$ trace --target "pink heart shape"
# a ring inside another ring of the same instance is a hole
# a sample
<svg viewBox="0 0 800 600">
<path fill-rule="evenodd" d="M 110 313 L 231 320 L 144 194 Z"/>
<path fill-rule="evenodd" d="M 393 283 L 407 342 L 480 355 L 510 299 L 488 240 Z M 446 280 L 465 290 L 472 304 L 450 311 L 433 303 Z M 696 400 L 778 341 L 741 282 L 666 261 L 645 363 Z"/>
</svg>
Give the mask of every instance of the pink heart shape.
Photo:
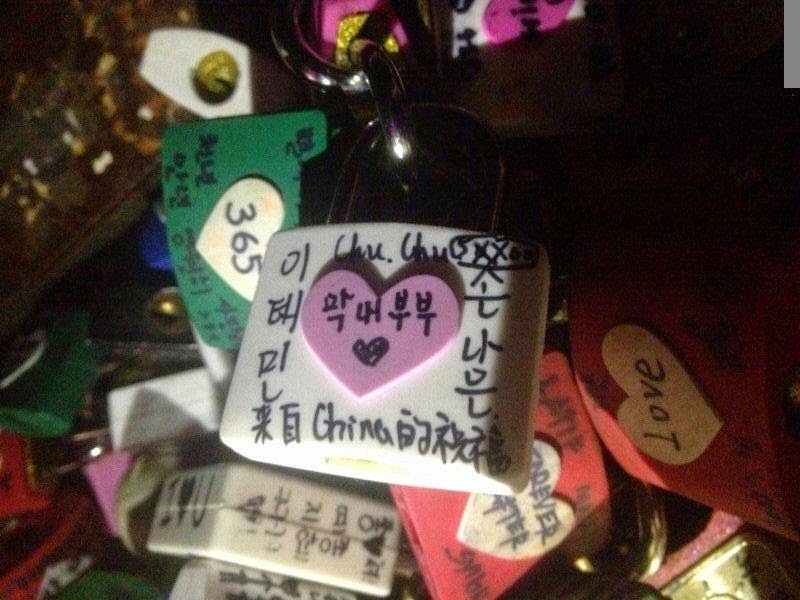
<svg viewBox="0 0 800 600">
<path fill-rule="evenodd" d="M 384 389 L 402 378 L 406 378 L 429 363 L 445 349 L 458 333 L 460 318 L 460 308 L 454 292 L 441 278 L 430 275 L 416 275 L 405 278 L 378 296 L 361 276 L 349 270 L 338 270 L 326 274 L 313 285 L 301 309 L 300 317 L 303 334 L 314 354 L 332 374 L 351 392 L 360 399 Z"/>
<path fill-rule="evenodd" d="M 561 26 L 574 4 L 574 0 L 536 0 L 532 2 L 520 2 L 520 0 L 493 0 L 487 7 L 483 16 L 483 26 L 485 34 L 495 44 L 502 44 L 520 39 L 533 30 L 540 32 L 545 32 L 553 30 Z"/>
</svg>

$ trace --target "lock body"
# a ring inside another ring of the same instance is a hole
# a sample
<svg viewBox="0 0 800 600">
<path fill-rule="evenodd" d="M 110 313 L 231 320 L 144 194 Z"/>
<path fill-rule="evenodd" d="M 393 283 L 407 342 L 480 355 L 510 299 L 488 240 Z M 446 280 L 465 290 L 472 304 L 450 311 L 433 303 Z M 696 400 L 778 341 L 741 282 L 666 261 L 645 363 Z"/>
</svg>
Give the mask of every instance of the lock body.
<svg viewBox="0 0 800 600">
<path fill-rule="evenodd" d="M 592 118 L 614 110 L 622 101 L 621 59 L 614 8 L 607 0 L 518 1 L 514 0 L 468 0 L 456 2 L 431 3 L 439 69 L 448 101 L 475 113 L 500 133 L 511 137 L 561 134 L 580 128 Z"/>
<path fill-rule="evenodd" d="M 377 481 L 500 493 L 522 489 L 526 485 L 530 462 L 531 420 L 538 390 L 534 389 L 542 343 L 549 277 L 547 257 L 541 247 L 518 243 L 501 236 L 419 225 L 381 223 L 332 225 L 297 229 L 274 235 L 268 246 L 261 278 L 223 416 L 220 435 L 223 442 L 249 459 Z"/>
<path fill-rule="evenodd" d="M 795 433 L 796 403 L 790 398 L 799 346 L 791 334 L 798 322 L 795 247 L 776 242 L 772 248 L 740 242 L 677 239 L 654 246 L 647 238 L 629 234 L 612 239 L 602 236 L 585 241 L 576 262 L 569 306 L 571 348 L 579 384 L 597 431 L 618 462 L 632 475 L 781 534 L 797 539 L 798 499 L 797 484 L 800 444 Z"/>
<path fill-rule="evenodd" d="M 401 528 L 396 513 L 390 504 L 251 465 L 230 463 L 210 466 L 173 474 L 165 480 L 155 513 L 147 544 L 149 551 L 168 554 L 211 558 L 271 572 L 380 596 L 389 595 Z"/>
<path fill-rule="evenodd" d="M 529 486 L 518 496 L 488 496 L 392 485 L 392 492 L 428 588 L 434 599 L 459 598 L 498 598 L 552 551 L 572 558 L 597 551 L 605 544 L 610 524 L 608 483 L 606 479 L 601 448 L 582 403 L 567 358 L 559 352 L 547 352 L 543 359 L 540 377 L 540 399 L 536 417 L 536 436 Z"/>
</svg>

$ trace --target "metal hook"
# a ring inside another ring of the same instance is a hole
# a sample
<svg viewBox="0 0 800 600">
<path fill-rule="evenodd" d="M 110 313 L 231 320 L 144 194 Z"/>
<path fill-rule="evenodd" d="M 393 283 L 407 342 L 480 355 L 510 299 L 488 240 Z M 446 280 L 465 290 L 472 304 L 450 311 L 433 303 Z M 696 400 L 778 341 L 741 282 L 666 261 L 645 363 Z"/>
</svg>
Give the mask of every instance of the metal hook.
<svg viewBox="0 0 800 600">
<path fill-rule="evenodd" d="M 395 66 L 384 49 L 371 40 L 357 39 L 349 49 L 351 62 L 362 68 L 377 110 L 386 143 L 387 150 L 394 166 L 395 173 L 403 189 L 407 194 L 416 184 L 416 159 L 411 129 L 406 117 L 405 104 L 405 91 L 399 74 Z"/>
<path fill-rule="evenodd" d="M 380 45 L 368 39 L 355 39 L 349 49 L 350 62 L 358 68 L 346 71 L 320 58 L 313 50 L 305 39 L 301 25 L 304 0 L 291 0 L 284 9 L 274 11 L 272 33 L 273 41 L 281 58 L 290 69 L 314 83 L 323 87 L 337 87 L 347 94 L 370 92 L 376 105 L 378 116 L 385 138 L 388 152 L 401 187 L 408 194 L 416 183 L 416 169 L 413 140 L 405 114 L 405 93 L 402 81 L 395 65 Z"/>
<path fill-rule="evenodd" d="M 294 72 L 311 82 L 325 88 L 338 88 L 347 94 L 359 94 L 369 91 L 369 85 L 363 71 L 342 69 L 320 57 L 309 45 L 305 38 L 301 25 L 301 10 L 304 0 L 292 0 L 284 7 L 275 9 L 273 13 L 272 38 L 277 51 L 284 63 Z"/>
</svg>

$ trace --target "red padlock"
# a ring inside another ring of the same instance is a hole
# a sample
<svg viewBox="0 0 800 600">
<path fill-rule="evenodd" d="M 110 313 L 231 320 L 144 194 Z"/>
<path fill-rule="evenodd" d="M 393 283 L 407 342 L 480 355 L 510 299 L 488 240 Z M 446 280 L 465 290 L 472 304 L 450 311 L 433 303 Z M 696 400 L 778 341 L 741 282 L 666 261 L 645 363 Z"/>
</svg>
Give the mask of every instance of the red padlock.
<svg viewBox="0 0 800 600">
<path fill-rule="evenodd" d="M 0 432 L 0 520 L 20 514 L 42 510 L 50 505 L 51 497 L 46 486 L 39 481 L 31 456 L 29 439 L 11 432 Z"/>
<path fill-rule="evenodd" d="M 800 265 L 796 247 L 762 234 L 771 244 L 742 242 L 742 236 L 721 241 L 677 239 L 627 233 L 586 240 L 575 259 L 569 306 L 571 352 L 580 388 L 598 433 L 615 458 L 633 476 L 734 515 L 777 533 L 797 539 L 800 510 L 800 372 L 796 371 L 800 360 Z"/>
<path fill-rule="evenodd" d="M 540 377 L 540 399 L 536 414 L 536 434 L 530 484 L 517 496 L 496 496 L 445 491 L 403 486 L 390 486 L 427 587 L 434 600 L 472 599 L 491 600 L 498 597 L 540 561 L 545 554 L 557 546 L 570 549 L 575 556 L 596 551 L 605 543 L 610 523 L 609 492 L 600 445 L 581 402 L 569 363 L 561 352 L 548 352 L 543 358 Z"/>
<path fill-rule="evenodd" d="M 89 498 L 68 488 L 63 488 L 60 492 L 59 502 L 47 510 L 21 516 L 16 523 L 0 536 L 4 551 L 0 556 L 0 598 L 11 600 L 33 600 L 38 597 L 46 569 L 51 564 L 64 559 L 75 559 L 86 553 L 97 557 L 107 550 L 107 543 L 97 527 L 98 517 Z"/>
</svg>

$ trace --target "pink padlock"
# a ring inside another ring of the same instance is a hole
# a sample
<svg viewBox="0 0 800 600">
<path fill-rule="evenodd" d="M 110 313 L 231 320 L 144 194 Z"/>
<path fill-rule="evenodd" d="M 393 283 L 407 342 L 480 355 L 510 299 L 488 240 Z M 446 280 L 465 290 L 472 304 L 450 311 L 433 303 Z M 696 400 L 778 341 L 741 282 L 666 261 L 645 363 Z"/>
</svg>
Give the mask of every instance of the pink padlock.
<svg viewBox="0 0 800 600">
<path fill-rule="evenodd" d="M 115 536 L 119 536 L 119 530 L 116 513 L 116 497 L 121 482 L 128 470 L 133 459 L 133 454 L 129 452 L 110 452 L 96 460 L 88 463 L 82 469 L 83 473 L 91 485 L 103 515 L 108 531 Z"/>
</svg>

